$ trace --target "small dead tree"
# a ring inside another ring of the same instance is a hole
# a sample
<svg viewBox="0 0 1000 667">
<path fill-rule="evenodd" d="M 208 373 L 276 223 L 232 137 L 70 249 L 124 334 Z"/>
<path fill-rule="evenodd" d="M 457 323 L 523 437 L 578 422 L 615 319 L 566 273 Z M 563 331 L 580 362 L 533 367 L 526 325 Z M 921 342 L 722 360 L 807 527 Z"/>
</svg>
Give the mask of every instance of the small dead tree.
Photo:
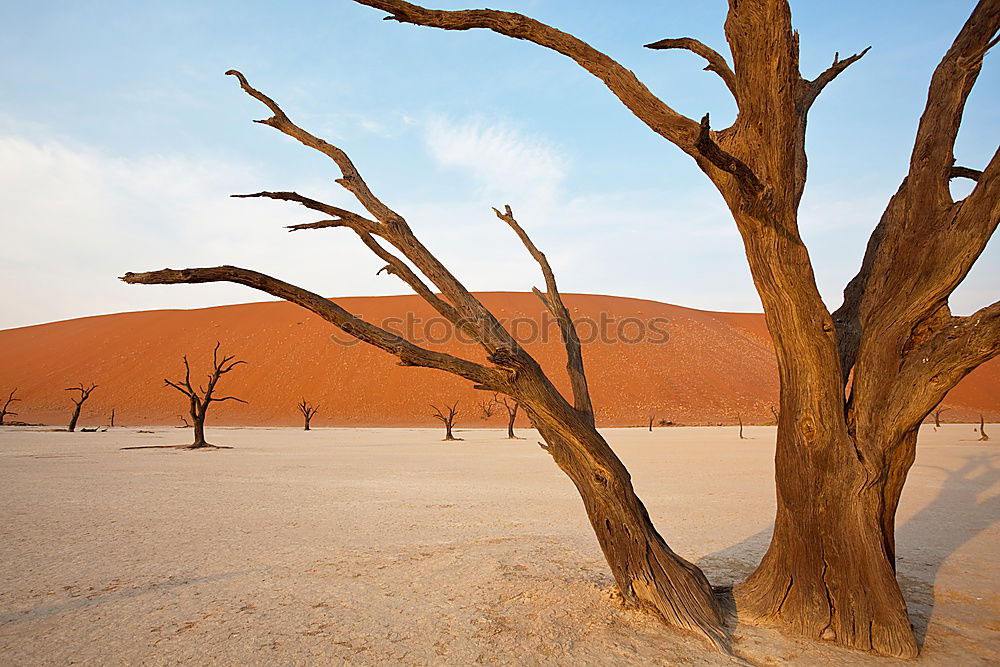
<svg viewBox="0 0 1000 667">
<path fill-rule="evenodd" d="M 737 417 L 739 425 L 739 439 L 745 439 L 743 432 L 743 423 L 741 417 L 741 416 L 738 412 Z"/>
<path fill-rule="evenodd" d="M 208 409 L 215 402 L 235 401 L 246 404 L 245 400 L 232 396 L 219 397 L 215 395 L 218 383 L 222 376 L 230 372 L 237 366 L 247 362 L 236 359 L 234 354 L 220 358 L 219 353 L 221 343 L 217 342 L 213 351 L 213 363 L 206 384 L 195 387 L 191 380 L 191 369 L 186 354 L 183 358 L 185 373 L 183 379 L 174 380 L 164 379 L 165 387 L 173 388 L 186 396 L 189 401 L 189 413 L 192 420 L 194 432 L 194 443 L 180 447 L 185 449 L 220 448 L 206 441 L 204 428 Z"/>
<path fill-rule="evenodd" d="M 316 406 L 314 407 L 303 398 L 297 407 L 304 419 L 304 430 L 308 431 L 312 430 L 310 424 L 312 419 L 318 411 L 320 406 Z"/>
<path fill-rule="evenodd" d="M 76 428 L 83 404 L 87 401 L 92 393 L 98 386 L 92 383 L 88 388 L 82 382 L 76 387 L 65 388 L 66 391 L 79 393 L 76 397 L 72 399 L 74 404 L 74 409 L 68 426 L 66 431 L 75 432 Z"/>
<path fill-rule="evenodd" d="M 455 420 L 458 415 L 457 402 L 450 406 L 445 404 L 445 411 L 443 411 L 435 405 L 430 406 L 434 411 L 433 417 L 444 424 L 446 431 L 443 441 L 453 441 L 462 440 L 459 438 L 455 438 L 452 431 Z"/>
<path fill-rule="evenodd" d="M 20 401 L 22 399 L 16 398 L 17 388 L 13 388 L 10 392 L 3 405 L 2 409 L 0 409 L 0 426 L 5 425 L 6 416 L 16 416 L 19 414 L 9 409 L 12 403 Z"/>
<path fill-rule="evenodd" d="M 509 206 L 493 212 L 515 233 L 542 270 L 546 291 L 533 290 L 560 325 L 572 397 L 563 396 L 538 363 L 496 318 L 418 239 L 404 218 L 373 193 L 346 152 L 297 126 L 271 98 L 252 87 L 241 73 L 231 70 L 245 92 L 268 107 L 272 115 L 261 123 L 278 130 L 330 158 L 342 174 L 338 181 L 367 212 L 367 216 L 290 192 L 260 192 L 249 196 L 294 202 L 325 215 L 319 222 L 291 226 L 291 230 L 346 228 L 354 232 L 369 250 L 386 262 L 385 272 L 401 279 L 445 319 L 483 348 L 485 364 L 425 348 L 362 319 L 320 295 L 256 271 L 230 266 L 128 273 L 121 278 L 129 284 L 162 284 L 228 282 L 242 284 L 289 301 L 311 311 L 353 337 L 397 356 L 400 364 L 441 370 L 471 381 L 476 389 L 501 393 L 517 401 L 545 441 L 544 448 L 576 486 L 599 543 L 625 600 L 648 610 L 667 623 L 699 634 L 721 648 L 727 647 L 722 608 L 702 570 L 673 552 L 654 527 L 646 509 L 636 494 L 627 469 L 596 428 L 578 334 L 546 258 L 516 220 Z M 432 290 L 411 264 L 437 288 Z"/>
<path fill-rule="evenodd" d="M 655 416 L 650 416 L 648 422 L 648 428 L 649 432 L 653 432 L 653 423 L 654 425 Z"/>
<path fill-rule="evenodd" d="M 191 425 L 183 415 L 178 415 L 178 418 L 182 421 L 182 425 L 181 426 L 177 426 L 174 428 L 189 428 L 192 426 Z"/>
<path fill-rule="evenodd" d="M 986 434 L 985 429 L 984 417 L 982 413 L 980 416 L 979 434 L 980 433 L 979 441 L 988 441 L 990 437 Z"/>
<path fill-rule="evenodd" d="M 483 419 L 487 419 L 491 417 L 494 412 L 495 408 L 503 407 L 507 417 L 507 439 L 521 439 L 514 433 L 514 426 L 519 408 L 517 401 L 501 395 L 495 392 L 492 399 L 482 405 L 483 411 Z"/>
<path fill-rule="evenodd" d="M 778 412 L 773 405 L 769 406 L 769 407 L 773 417 L 775 424 L 778 424 L 779 420 L 779 414 Z"/>
<path fill-rule="evenodd" d="M 116 410 L 113 408 L 111 412 L 109 426 L 109 428 L 114 428 L 116 424 L 115 425 L 116 417 Z"/>
<path fill-rule="evenodd" d="M 935 428 L 940 428 L 941 424 L 940 419 L 942 413 L 949 410 L 949 408 L 945 408 L 939 406 L 933 413 Z"/>
</svg>

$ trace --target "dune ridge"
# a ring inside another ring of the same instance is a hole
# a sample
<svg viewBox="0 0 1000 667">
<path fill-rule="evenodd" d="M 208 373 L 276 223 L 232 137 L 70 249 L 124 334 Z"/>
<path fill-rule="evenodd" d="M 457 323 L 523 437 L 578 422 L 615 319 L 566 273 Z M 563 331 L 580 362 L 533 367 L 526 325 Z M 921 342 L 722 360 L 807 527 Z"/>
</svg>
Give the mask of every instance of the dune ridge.
<svg viewBox="0 0 1000 667">
<path fill-rule="evenodd" d="M 18 421 L 60 425 L 68 419 L 71 404 L 65 388 L 82 381 L 100 384 L 82 413 L 81 426 L 106 424 L 113 408 L 119 425 L 179 424 L 186 407 L 184 396 L 163 386 L 163 379 L 182 373 L 181 355 L 189 355 L 196 378 L 208 367 L 215 342 L 249 363 L 225 378 L 222 390 L 247 400 L 250 406 L 229 402 L 213 406 L 208 423 L 218 425 L 287 426 L 301 422 L 295 406 L 303 397 L 321 406 L 312 426 L 433 426 L 429 403 L 459 402 L 458 428 L 502 426 L 502 416 L 482 420 L 479 405 L 489 397 L 461 380 L 433 370 L 399 367 L 392 356 L 361 344 L 344 344 L 348 338 L 314 315 L 286 302 L 262 302 L 189 310 L 156 310 L 97 316 L 0 331 L 0 389 L 19 387 Z M 679 424 L 768 423 L 778 403 L 777 367 L 763 315 L 703 311 L 640 299 L 569 293 L 565 298 L 579 324 L 598 423 L 603 426 L 645 426 L 650 417 Z M 484 357 L 479 347 L 446 337 L 446 324 L 416 296 L 337 298 L 347 310 L 418 338 L 425 346 L 478 360 Z M 555 324 L 532 294 L 491 292 L 477 295 L 507 325 L 565 390 L 564 355 Z M 943 421 L 998 420 L 1000 413 L 1000 359 L 992 360 L 966 377 L 945 399 Z"/>
</svg>

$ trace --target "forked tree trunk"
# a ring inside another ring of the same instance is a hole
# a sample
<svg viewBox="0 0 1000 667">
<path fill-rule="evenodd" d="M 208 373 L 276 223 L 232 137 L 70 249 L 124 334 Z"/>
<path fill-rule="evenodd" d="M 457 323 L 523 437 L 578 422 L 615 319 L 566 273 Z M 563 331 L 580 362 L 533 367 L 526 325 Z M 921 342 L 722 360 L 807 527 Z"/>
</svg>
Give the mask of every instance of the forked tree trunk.
<svg viewBox="0 0 1000 667">
<path fill-rule="evenodd" d="M 446 441 L 453 441 L 457 439 L 454 438 L 452 430 L 453 426 L 451 421 L 446 421 L 445 424 L 446 432 L 445 436 L 443 440 Z"/>
<path fill-rule="evenodd" d="M 895 514 L 906 473 L 914 458 L 915 433 L 898 445 L 900 457 L 887 464 L 884 478 L 869 481 L 847 434 L 817 430 L 807 444 L 787 429 L 779 429 L 775 462 L 778 506 L 770 547 L 755 572 L 734 590 L 738 614 L 759 621 L 770 621 L 803 635 L 834 642 L 848 647 L 908 658 L 917 652 L 905 604 L 895 579 L 894 540 Z"/>
<path fill-rule="evenodd" d="M 196 448 L 207 447 L 209 444 L 206 439 L 205 432 L 205 413 L 199 414 L 193 412 L 191 413 L 194 435 L 194 441 L 189 447 L 193 449 Z"/>
<path fill-rule="evenodd" d="M 513 409 L 508 411 L 507 438 L 510 439 L 518 439 L 514 431 L 514 428 L 518 407 L 516 403 Z"/>
</svg>

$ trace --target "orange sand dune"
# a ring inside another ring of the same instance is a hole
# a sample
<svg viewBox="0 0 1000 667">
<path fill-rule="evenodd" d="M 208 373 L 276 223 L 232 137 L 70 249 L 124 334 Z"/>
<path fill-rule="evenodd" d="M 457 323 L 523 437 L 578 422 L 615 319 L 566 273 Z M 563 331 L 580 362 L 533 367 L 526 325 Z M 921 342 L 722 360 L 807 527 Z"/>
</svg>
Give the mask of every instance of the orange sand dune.
<svg viewBox="0 0 1000 667">
<path fill-rule="evenodd" d="M 71 395 L 62 390 L 81 381 L 100 385 L 83 411 L 82 426 L 104 424 L 115 408 L 119 425 L 179 424 L 178 414 L 186 413 L 185 397 L 163 386 L 164 377 L 175 377 L 182 371 L 181 355 L 188 354 L 197 378 L 207 371 L 215 342 L 249 362 L 224 378 L 221 390 L 249 400 L 250 406 L 230 402 L 214 405 L 208 422 L 219 425 L 294 425 L 300 420 L 294 405 L 304 397 L 322 406 L 314 426 L 433 425 L 428 404 L 459 401 L 459 427 L 501 426 L 500 416 L 484 422 L 479 404 L 487 397 L 466 382 L 437 371 L 399 367 L 392 356 L 362 344 L 344 345 L 346 337 L 311 313 L 282 301 L 189 310 L 151 311 L 93 317 L 0 331 L 0 392 L 19 387 L 18 420 L 59 425 L 68 420 Z M 578 320 L 598 422 L 605 426 L 642 425 L 652 416 L 682 424 L 735 423 L 738 413 L 747 424 L 772 421 L 770 407 L 778 405 L 775 357 L 761 315 L 707 312 L 639 299 L 589 295 L 567 295 L 567 303 Z M 479 347 L 446 338 L 449 328 L 416 296 L 341 298 L 337 303 L 369 320 L 398 330 L 416 334 L 426 346 L 481 360 Z M 515 334 L 564 387 L 564 355 L 555 325 L 534 296 L 522 293 L 483 293 L 479 297 L 499 318 L 508 320 Z M 946 398 L 945 420 L 1000 419 L 1000 359 L 973 372 Z"/>
</svg>

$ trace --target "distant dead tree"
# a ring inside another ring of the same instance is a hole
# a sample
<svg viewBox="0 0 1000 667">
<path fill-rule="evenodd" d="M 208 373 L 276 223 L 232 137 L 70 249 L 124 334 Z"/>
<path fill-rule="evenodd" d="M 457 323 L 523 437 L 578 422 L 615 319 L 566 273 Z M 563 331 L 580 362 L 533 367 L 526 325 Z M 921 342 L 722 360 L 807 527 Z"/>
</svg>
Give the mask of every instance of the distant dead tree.
<svg viewBox="0 0 1000 667">
<path fill-rule="evenodd" d="M 16 416 L 19 414 L 9 409 L 12 403 L 21 401 L 21 399 L 15 397 L 18 390 L 15 388 L 10 392 L 3 405 L 2 409 L 0 409 L 0 426 L 5 425 L 5 420 L 7 416 Z"/>
<path fill-rule="evenodd" d="M 935 427 L 938 428 L 941 426 L 940 418 L 942 413 L 950 409 L 938 406 L 933 413 Z"/>
<path fill-rule="evenodd" d="M 109 428 L 111 428 L 115 427 L 115 422 L 116 410 L 113 408 L 111 412 L 110 419 Z"/>
<path fill-rule="evenodd" d="M 744 438 L 743 429 L 743 423 L 741 417 L 741 416 L 738 412 L 737 417 L 739 425 L 739 439 L 746 439 Z"/>
<path fill-rule="evenodd" d="M 434 410 L 433 418 L 440 420 L 444 424 L 446 431 L 443 441 L 456 441 L 462 439 L 454 437 L 452 431 L 455 419 L 458 415 L 457 408 L 457 402 L 450 406 L 445 404 L 445 411 L 434 405 L 429 406 Z"/>
<path fill-rule="evenodd" d="M 76 387 L 65 388 L 65 391 L 74 392 L 78 392 L 78 396 L 72 399 L 74 404 L 74 409 L 67 430 L 70 432 L 75 432 L 76 428 L 83 404 L 88 400 L 91 394 L 98 386 L 92 383 L 88 388 L 82 382 Z"/>
<path fill-rule="evenodd" d="M 653 426 L 655 418 L 655 414 L 654 416 L 650 416 L 648 422 L 648 428 L 649 432 L 653 432 Z"/>
<path fill-rule="evenodd" d="M 984 417 L 983 414 L 980 414 L 980 419 L 979 432 L 980 434 L 979 441 L 988 441 L 990 437 L 986 434 L 985 429 Z"/>
<path fill-rule="evenodd" d="M 182 426 L 178 426 L 175 428 L 189 428 L 192 426 L 191 425 L 183 415 L 178 415 L 179 418 L 182 422 Z"/>
<path fill-rule="evenodd" d="M 186 396 L 189 401 L 189 413 L 193 423 L 194 435 L 194 443 L 183 447 L 187 449 L 218 448 L 206 441 L 204 429 L 207 412 L 212 403 L 232 400 L 246 404 L 245 400 L 232 396 L 217 397 L 215 393 L 218 383 L 222 376 L 230 372 L 237 366 L 247 362 L 236 359 L 234 354 L 220 358 L 219 353 L 221 343 L 217 342 L 213 352 L 212 369 L 205 384 L 195 388 L 191 381 L 191 369 L 186 354 L 183 358 L 185 369 L 185 378 L 176 380 L 164 379 L 165 387 L 173 388 Z"/>
<path fill-rule="evenodd" d="M 297 407 L 304 419 L 304 431 L 310 431 L 311 429 L 310 424 L 312 419 L 318 411 L 320 406 L 316 406 L 314 407 L 303 398 Z"/>
<path fill-rule="evenodd" d="M 496 408 L 503 407 L 506 414 L 507 418 L 507 439 L 521 439 L 514 433 L 514 426 L 519 408 L 517 401 L 501 395 L 495 392 L 491 400 L 482 404 L 483 415 L 483 419 L 487 419 L 492 416 Z"/>
<path fill-rule="evenodd" d="M 774 419 L 775 424 L 777 424 L 779 420 L 779 414 L 778 412 L 773 405 L 770 405 L 770 410 Z"/>
</svg>

